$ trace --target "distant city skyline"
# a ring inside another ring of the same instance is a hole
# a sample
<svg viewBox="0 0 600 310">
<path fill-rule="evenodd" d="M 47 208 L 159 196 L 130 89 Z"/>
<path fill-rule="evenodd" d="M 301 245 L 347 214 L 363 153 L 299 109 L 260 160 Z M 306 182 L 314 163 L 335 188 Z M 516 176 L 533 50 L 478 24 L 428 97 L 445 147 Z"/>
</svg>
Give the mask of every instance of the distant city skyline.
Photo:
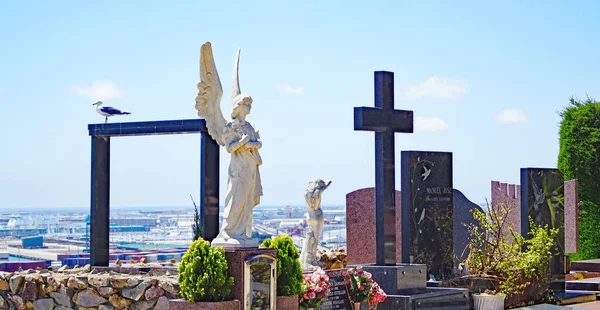
<svg viewBox="0 0 600 310">
<path fill-rule="evenodd" d="M 414 110 L 415 134 L 396 134 L 396 189 L 400 189 L 400 150 L 446 151 L 454 153 L 453 185 L 477 204 L 490 198 L 490 180 L 519 184 L 521 167 L 557 167 L 559 112 L 571 98 L 600 97 L 600 61 L 595 53 L 600 49 L 600 22 L 596 17 L 600 3 L 589 1 L 566 2 L 562 1 L 526 2 L 514 0 L 484 3 L 472 1 L 320 2 L 284 3 L 275 1 L 226 3 L 185 1 L 174 3 L 113 1 L 65 3 L 42 2 L 0 2 L 0 36 L 5 45 L 0 51 L 0 130 L 4 133 L 0 155 L 0 209 L 63 208 L 90 208 L 90 141 L 86 124 L 105 122 L 91 104 L 97 99 L 133 114 L 111 118 L 108 122 L 122 122 L 198 118 L 194 105 L 199 79 L 199 50 L 202 43 L 211 40 L 224 91 L 222 113 L 230 115 L 229 92 L 235 52 L 241 47 L 240 76 L 241 90 L 255 99 L 249 121 L 259 129 L 263 141 L 261 174 L 264 192 L 260 205 L 304 205 L 304 190 L 308 181 L 317 177 L 334 181 L 323 197 L 322 205 L 345 205 L 345 194 L 374 184 L 374 133 L 353 131 L 353 107 L 373 105 L 373 71 L 395 71 L 396 109 Z M 192 206 L 189 195 L 199 202 L 199 135 L 114 138 L 111 142 L 111 205 L 133 207 L 156 206 Z M 225 196 L 229 155 L 221 148 L 221 205 Z"/>
</svg>

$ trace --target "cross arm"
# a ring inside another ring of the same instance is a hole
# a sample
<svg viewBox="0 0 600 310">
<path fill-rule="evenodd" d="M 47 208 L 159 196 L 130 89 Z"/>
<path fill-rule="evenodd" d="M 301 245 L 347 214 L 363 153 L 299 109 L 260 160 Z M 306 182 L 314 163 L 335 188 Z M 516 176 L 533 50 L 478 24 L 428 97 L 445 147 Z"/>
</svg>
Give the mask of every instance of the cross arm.
<svg viewBox="0 0 600 310">
<path fill-rule="evenodd" d="M 354 107 L 354 130 L 382 132 L 390 132 L 413 133 L 413 111 L 395 110 L 388 111 L 380 108 L 366 107 Z"/>
</svg>

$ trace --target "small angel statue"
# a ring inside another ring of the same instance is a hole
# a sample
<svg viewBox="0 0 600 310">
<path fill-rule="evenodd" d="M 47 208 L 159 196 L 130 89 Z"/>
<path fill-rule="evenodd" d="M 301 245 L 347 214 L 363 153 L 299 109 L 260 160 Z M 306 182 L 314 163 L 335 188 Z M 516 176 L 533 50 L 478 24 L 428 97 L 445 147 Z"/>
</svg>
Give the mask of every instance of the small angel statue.
<svg viewBox="0 0 600 310">
<path fill-rule="evenodd" d="M 220 233 L 212 242 L 212 246 L 237 247 L 253 247 L 259 244 L 251 238 L 253 220 L 252 211 L 255 206 L 259 204 L 262 191 L 259 169 L 262 161 L 258 151 L 262 145 L 258 132 L 246 119 L 251 109 L 252 99 L 249 95 L 241 94 L 239 84 L 238 71 L 240 52 L 238 49 L 233 75 L 231 102 L 232 106 L 231 121 L 227 121 L 223 116 L 220 106 L 220 102 L 223 92 L 221 84 L 214 61 L 211 43 L 207 42 L 201 46 L 200 69 L 201 80 L 197 87 L 199 91 L 195 101 L 199 116 L 205 119 L 209 134 L 219 145 L 224 146 L 231 156 L 228 174 L 227 194 L 225 200 L 224 218 Z"/>
</svg>

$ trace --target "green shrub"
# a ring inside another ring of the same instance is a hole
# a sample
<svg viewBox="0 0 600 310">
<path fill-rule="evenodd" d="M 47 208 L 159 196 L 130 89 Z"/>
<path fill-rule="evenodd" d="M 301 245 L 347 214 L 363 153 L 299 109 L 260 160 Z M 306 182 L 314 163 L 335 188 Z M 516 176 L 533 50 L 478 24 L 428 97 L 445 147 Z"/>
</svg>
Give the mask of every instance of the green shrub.
<svg viewBox="0 0 600 310">
<path fill-rule="evenodd" d="M 468 226 L 470 237 L 468 247 L 470 252 L 466 262 L 471 275 L 490 277 L 496 281 L 495 293 L 503 294 L 508 296 L 522 294 L 525 288 L 530 284 L 535 292 L 534 296 L 542 296 L 549 288 L 548 272 L 555 237 L 559 229 L 551 229 L 546 226 L 537 226 L 529 216 L 530 230 L 528 239 L 515 232 L 508 221 L 508 216 L 512 209 L 501 204 L 494 211 L 488 205 L 487 214 L 475 208 L 472 212 L 477 225 L 472 224 Z M 534 279 L 538 281 L 532 283 Z"/>
<path fill-rule="evenodd" d="M 600 221 L 600 211 L 598 207 L 600 203 L 600 179 L 596 176 L 600 175 L 600 103 L 590 98 L 583 101 L 570 98 L 570 104 L 560 112 L 561 119 L 559 137 L 560 147 L 558 161 L 558 167 L 563 170 L 565 180 L 578 179 L 579 200 L 586 202 L 579 209 L 583 211 L 579 216 L 579 231 L 580 249 L 579 253 L 569 255 L 572 261 L 599 258 L 600 256 L 600 233 L 596 226 Z"/>
<path fill-rule="evenodd" d="M 300 294 L 302 291 L 302 283 L 303 279 L 302 275 L 302 271 L 299 259 L 299 252 L 295 246 L 292 239 L 286 235 L 274 237 L 273 239 L 265 239 L 261 245 L 260 248 L 272 248 L 277 249 L 277 296 L 288 296 Z"/>
<path fill-rule="evenodd" d="M 580 252 L 568 255 L 571 260 L 575 261 L 593 259 L 600 257 L 600 229 L 598 229 L 598 223 L 600 223 L 600 207 L 588 201 L 584 201 L 582 205 L 578 208 L 580 212 L 579 217 L 579 251 Z"/>
<path fill-rule="evenodd" d="M 180 286 L 182 297 L 189 302 L 201 301 L 211 302 L 227 300 L 234 282 L 234 278 L 228 275 L 228 265 L 225 257 L 225 253 L 222 247 L 212 248 L 209 242 L 199 238 L 191 244 L 188 250 L 183 256 L 178 269 L 178 279 Z"/>
<path fill-rule="evenodd" d="M 559 139 L 560 147 L 558 161 L 558 168 L 563 169 L 565 180 L 578 179 L 579 195 L 580 199 L 590 201 L 597 205 L 600 205 L 600 179 L 596 176 L 600 175 L 600 103 L 590 98 L 584 101 L 576 100 L 571 98 L 570 103 L 560 114 L 562 119 L 560 124 Z"/>
</svg>

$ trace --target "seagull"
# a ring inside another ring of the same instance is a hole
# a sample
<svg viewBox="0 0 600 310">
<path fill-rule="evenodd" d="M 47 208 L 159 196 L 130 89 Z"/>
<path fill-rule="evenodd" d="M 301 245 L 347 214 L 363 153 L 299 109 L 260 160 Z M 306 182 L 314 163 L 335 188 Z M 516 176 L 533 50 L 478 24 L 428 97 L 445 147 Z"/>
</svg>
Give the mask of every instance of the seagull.
<svg viewBox="0 0 600 310">
<path fill-rule="evenodd" d="M 97 101 L 92 104 L 96 106 L 96 110 L 100 115 L 105 116 L 105 123 L 107 123 L 107 118 L 116 115 L 128 115 L 132 113 L 128 112 L 125 112 L 110 106 L 103 105 L 103 101 Z"/>
</svg>

